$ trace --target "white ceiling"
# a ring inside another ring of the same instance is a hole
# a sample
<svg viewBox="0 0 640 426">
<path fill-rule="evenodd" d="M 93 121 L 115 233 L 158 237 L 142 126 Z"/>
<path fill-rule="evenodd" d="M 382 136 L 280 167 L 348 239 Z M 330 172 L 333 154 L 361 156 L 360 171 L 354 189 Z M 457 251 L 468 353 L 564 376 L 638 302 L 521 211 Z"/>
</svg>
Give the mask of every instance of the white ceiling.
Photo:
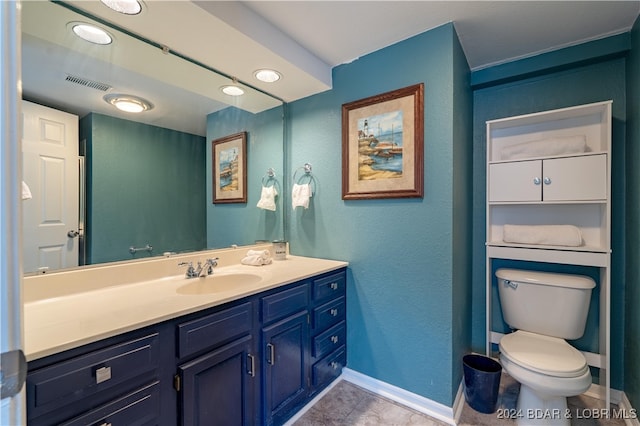
<svg viewBox="0 0 640 426">
<path fill-rule="evenodd" d="M 230 81 L 231 77 L 289 102 L 331 89 L 332 68 L 449 22 L 454 24 L 470 67 L 474 70 L 592 40 L 629 31 L 640 12 L 640 0 L 627 1 L 232 1 L 144 0 L 145 10 L 138 16 L 125 16 L 112 11 L 96 0 L 68 0 L 69 4 L 113 24 L 223 73 L 222 80 Z M 160 90 L 146 96 L 159 107 L 148 112 L 148 117 L 161 112 L 164 120 L 171 116 L 173 124 L 167 127 L 204 135 L 204 120 L 199 116 L 223 107 L 218 96 L 213 104 L 202 90 L 192 102 L 186 99 L 173 108 Z M 258 82 L 253 77 L 254 70 L 265 67 L 277 69 L 284 76 L 280 81 L 270 84 Z M 145 83 L 135 81 L 129 72 L 126 81 L 118 81 L 116 72 L 108 75 L 112 87 L 145 87 Z M 183 73 L 175 85 L 190 92 L 197 73 Z M 23 60 L 23 69 L 37 70 L 40 77 L 51 67 L 51 63 L 26 65 Z M 154 68 L 147 65 L 147 71 L 140 74 L 147 79 Z M 145 62 L 144 56 L 132 58 L 130 54 L 127 60 Z M 124 44 L 124 37 L 118 37 L 119 46 Z"/>
</svg>

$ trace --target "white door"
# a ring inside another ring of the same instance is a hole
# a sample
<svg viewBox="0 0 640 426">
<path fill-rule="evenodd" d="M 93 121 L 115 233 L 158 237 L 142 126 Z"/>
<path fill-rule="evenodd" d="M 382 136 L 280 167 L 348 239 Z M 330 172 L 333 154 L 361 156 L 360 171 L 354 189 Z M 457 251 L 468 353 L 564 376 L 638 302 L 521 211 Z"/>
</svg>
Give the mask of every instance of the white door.
<svg viewBox="0 0 640 426">
<path fill-rule="evenodd" d="M 542 196 L 541 185 L 541 170 L 542 168 L 540 160 L 525 161 L 491 164 L 489 167 L 489 184 L 488 189 L 490 202 L 512 202 L 541 201 Z"/>
<path fill-rule="evenodd" d="M 543 165 L 543 180 L 544 184 L 543 197 L 544 201 L 572 201 L 607 200 L 607 154 L 602 154 L 594 155 L 544 160 Z"/>
<path fill-rule="evenodd" d="M 30 272 L 41 270 L 66 268 L 78 265 L 78 252 L 79 240 L 77 235 L 79 215 L 79 185 L 78 120 L 77 116 L 32 103 L 23 101 L 22 105 L 23 127 L 22 145 L 23 159 L 23 178 L 33 197 L 23 201 L 23 271 Z"/>
</svg>

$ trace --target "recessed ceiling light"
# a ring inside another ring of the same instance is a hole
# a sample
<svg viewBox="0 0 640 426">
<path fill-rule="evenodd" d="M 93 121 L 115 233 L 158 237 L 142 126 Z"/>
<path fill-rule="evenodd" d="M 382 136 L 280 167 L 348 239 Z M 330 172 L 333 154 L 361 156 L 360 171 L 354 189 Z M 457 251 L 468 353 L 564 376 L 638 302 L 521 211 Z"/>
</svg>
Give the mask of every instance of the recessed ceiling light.
<svg viewBox="0 0 640 426">
<path fill-rule="evenodd" d="M 117 12 L 129 15 L 134 15 L 139 14 L 142 10 L 142 4 L 137 0 L 101 0 L 102 3 L 111 9 Z"/>
<path fill-rule="evenodd" d="M 73 22 L 69 24 L 74 34 L 83 39 L 94 44 L 105 45 L 112 43 L 113 37 L 106 31 L 94 25 L 89 24 L 80 22 Z"/>
<path fill-rule="evenodd" d="M 233 85 L 225 85 L 227 86 L 223 86 L 220 88 L 222 92 L 228 95 L 233 96 L 240 96 L 244 94 L 244 90 L 241 88 L 237 86 Z"/>
<path fill-rule="evenodd" d="M 111 94 L 104 96 L 104 100 L 120 110 L 126 112 L 137 113 L 149 110 L 153 108 L 153 105 L 149 102 L 139 97 L 131 95 L 115 94 Z"/>
<path fill-rule="evenodd" d="M 269 83 L 277 81 L 282 77 L 281 74 L 274 70 L 268 69 L 260 69 L 255 72 L 254 75 L 258 80 Z"/>
</svg>

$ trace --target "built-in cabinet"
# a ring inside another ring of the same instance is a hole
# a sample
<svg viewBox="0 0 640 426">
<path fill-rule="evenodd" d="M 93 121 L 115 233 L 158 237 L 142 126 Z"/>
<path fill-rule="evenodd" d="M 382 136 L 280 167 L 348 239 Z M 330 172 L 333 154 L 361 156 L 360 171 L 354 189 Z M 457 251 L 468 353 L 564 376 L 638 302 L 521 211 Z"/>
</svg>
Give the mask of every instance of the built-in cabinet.
<svg viewBox="0 0 640 426">
<path fill-rule="evenodd" d="M 487 256 L 486 299 L 486 353 L 491 356 L 493 345 L 498 343 L 502 334 L 494 330 L 493 318 L 499 311 L 499 306 L 492 306 L 497 294 L 494 263 L 501 260 L 530 262 L 549 265 L 578 265 L 595 268 L 598 272 L 599 299 L 598 350 L 594 352 L 584 352 L 589 365 L 600 369 L 599 380 L 601 397 L 610 403 L 610 341 L 609 332 L 610 304 L 611 164 L 611 101 L 597 103 L 489 121 L 486 123 L 487 137 L 487 195 L 486 250 Z M 580 236 L 578 243 L 566 241 L 558 234 L 540 242 L 530 241 L 531 234 L 548 232 L 552 229 L 564 231 L 568 228 L 576 229 Z"/>
<path fill-rule="evenodd" d="M 27 416 L 29 425 L 177 425 L 277 425 L 283 423 L 341 373 L 346 361 L 346 272 L 341 269 L 212 308 L 30 362 L 27 380 Z"/>
</svg>

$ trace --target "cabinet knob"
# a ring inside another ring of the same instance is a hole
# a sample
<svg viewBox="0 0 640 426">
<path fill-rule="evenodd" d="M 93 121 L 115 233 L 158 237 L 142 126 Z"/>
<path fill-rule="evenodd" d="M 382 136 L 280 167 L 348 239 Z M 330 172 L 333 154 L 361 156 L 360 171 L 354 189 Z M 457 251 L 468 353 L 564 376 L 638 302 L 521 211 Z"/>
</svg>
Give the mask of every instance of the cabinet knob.
<svg viewBox="0 0 640 426">
<path fill-rule="evenodd" d="M 550 185 L 552 181 L 551 180 L 549 177 L 544 177 L 544 181 L 543 179 L 545 185 Z"/>
<path fill-rule="evenodd" d="M 540 185 L 541 183 L 541 181 L 539 177 L 535 177 L 533 180 L 533 183 L 536 185 Z"/>
<path fill-rule="evenodd" d="M 335 344 L 337 344 L 339 339 L 338 336 L 335 335 L 331 337 L 331 342 Z"/>
<path fill-rule="evenodd" d="M 330 315 L 335 317 L 336 316 L 338 315 L 338 309 L 336 308 L 334 308 L 330 310 Z"/>
<path fill-rule="evenodd" d="M 334 362 L 331 362 L 330 366 L 335 370 L 337 370 L 339 367 L 340 366 L 338 362 L 332 361 Z"/>
<path fill-rule="evenodd" d="M 330 285 L 330 288 L 333 290 L 337 290 L 338 288 L 338 284 L 336 282 L 332 282 Z"/>
</svg>

